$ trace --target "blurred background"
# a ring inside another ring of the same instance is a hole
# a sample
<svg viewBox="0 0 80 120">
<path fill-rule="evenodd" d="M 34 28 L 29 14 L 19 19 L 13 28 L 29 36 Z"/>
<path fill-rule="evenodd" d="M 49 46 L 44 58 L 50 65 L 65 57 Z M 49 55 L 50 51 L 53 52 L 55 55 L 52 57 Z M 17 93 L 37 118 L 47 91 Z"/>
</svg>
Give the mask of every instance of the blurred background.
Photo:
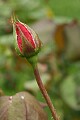
<svg viewBox="0 0 80 120">
<path fill-rule="evenodd" d="M 2 89 L 5 95 L 13 95 L 18 92 L 21 91 L 27 91 L 36 97 L 37 100 L 45 102 L 44 101 L 44 99 L 36 83 L 34 75 L 30 65 L 29 64 L 26 60 L 18 56 L 15 50 L 15 42 L 13 37 L 12 26 L 10 23 L 10 19 L 13 12 L 14 13 L 18 16 L 19 20 L 27 24 L 31 27 L 38 33 L 39 37 L 43 43 L 43 46 L 41 51 L 39 54 L 39 60 L 38 64 L 41 77 L 46 88 L 57 111 L 59 116 L 60 116 L 61 120 L 80 120 L 80 0 L 47 0 L 0 0 L 0 93 L 0 97 L 3 93 L 2 92 L 1 93 Z M 51 120 L 51 114 L 48 108 L 46 107 L 45 109 L 48 115 L 48 119 Z"/>
</svg>

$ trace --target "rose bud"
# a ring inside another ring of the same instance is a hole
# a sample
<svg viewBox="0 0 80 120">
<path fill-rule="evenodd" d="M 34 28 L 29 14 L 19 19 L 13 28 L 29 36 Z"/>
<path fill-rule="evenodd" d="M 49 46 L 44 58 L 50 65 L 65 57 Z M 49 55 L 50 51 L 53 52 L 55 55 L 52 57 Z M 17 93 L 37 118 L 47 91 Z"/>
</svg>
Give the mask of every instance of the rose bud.
<svg viewBox="0 0 80 120">
<path fill-rule="evenodd" d="M 23 23 L 18 20 L 14 20 L 14 18 L 12 21 L 13 25 L 13 29 L 15 33 L 16 39 L 15 37 L 16 41 L 16 46 L 17 44 L 16 50 L 18 51 L 19 55 L 23 56 L 24 57 L 29 58 L 36 55 L 39 51 L 41 47 L 41 42 L 38 36 L 34 31 L 35 30 L 33 30 L 27 25 Z"/>
</svg>

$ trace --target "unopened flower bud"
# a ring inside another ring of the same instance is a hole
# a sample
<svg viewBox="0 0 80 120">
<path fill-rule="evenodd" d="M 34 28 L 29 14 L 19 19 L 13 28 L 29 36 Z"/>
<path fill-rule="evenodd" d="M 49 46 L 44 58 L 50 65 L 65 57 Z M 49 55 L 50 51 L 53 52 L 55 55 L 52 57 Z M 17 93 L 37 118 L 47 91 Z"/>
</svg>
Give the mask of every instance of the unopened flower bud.
<svg viewBox="0 0 80 120">
<path fill-rule="evenodd" d="M 41 47 L 41 42 L 38 36 L 34 31 L 35 30 L 33 30 L 27 25 L 17 20 L 18 21 L 14 20 L 16 21 L 13 20 L 13 28 L 15 33 L 16 39 L 16 45 L 17 47 L 16 48 L 19 54 L 20 55 L 27 58 L 30 58 L 36 55 L 39 51 Z"/>
</svg>

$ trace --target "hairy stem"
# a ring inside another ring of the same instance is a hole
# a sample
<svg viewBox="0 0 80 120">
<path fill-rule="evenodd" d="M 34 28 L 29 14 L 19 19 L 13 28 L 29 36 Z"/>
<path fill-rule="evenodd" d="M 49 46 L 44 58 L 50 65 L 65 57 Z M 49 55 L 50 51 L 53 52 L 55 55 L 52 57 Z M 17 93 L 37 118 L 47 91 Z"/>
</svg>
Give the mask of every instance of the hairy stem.
<svg viewBox="0 0 80 120">
<path fill-rule="evenodd" d="M 48 94 L 41 80 L 37 66 L 37 64 L 34 69 L 34 74 L 36 78 L 37 83 L 46 101 L 51 111 L 52 115 L 54 119 L 55 120 L 59 120 L 59 118 L 54 107 Z"/>
</svg>

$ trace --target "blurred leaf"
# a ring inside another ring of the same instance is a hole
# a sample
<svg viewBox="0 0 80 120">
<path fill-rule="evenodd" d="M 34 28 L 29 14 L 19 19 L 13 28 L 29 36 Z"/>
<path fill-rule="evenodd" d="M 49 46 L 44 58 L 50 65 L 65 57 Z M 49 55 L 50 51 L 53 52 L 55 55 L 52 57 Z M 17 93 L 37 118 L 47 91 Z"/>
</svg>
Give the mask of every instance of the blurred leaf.
<svg viewBox="0 0 80 120">
<path fill-rule="evenodd" d="M 69 107 L 73 109 L 73 110 L 80 111 L 80 106 L 77 101 L 78 99 L 76 97 L 76 93 L 78 86 L 79 85 L 80 85 L 80 75 L 78 79 L 79 79 L 79 83 L 77 85 L 76 80 L 78 80 L 74 77 L 76 77 L 75 73 L 74 75 L 71 75 L 65 78 L 63 82 L 61 83 L 60 88 L 60 92 L 61 96 L 64 101 L 64 103 L 66 103 Z M 79 86 L 79 87 L 80 87 L 80 86 Z"/>
<path fill-rule="evenodd" d="M 13 45 L 14 47 L 14 39 L 12 34 L 8 35 L 0 36 L 0 46 L 1 44 L 4 45 Z"/>
<path fill-rule="evenodd" d="M 55 15 L 58 16 L 63 16 L 73 18 L 80 19 L 80 14 L 79 16 L 80 10 L 80 6 L 79 8 L 80 2 L 80 0 L 75 0 L 77 1 L 73 0 L 59 0 L 61 1 L 57 0 L 50 0 L 49 4 L 53 10 Z"/>
<path fill-rule="evenodd" d="M 65 59 L 67 59 L 71 61 L 78 60 L 80 59 L 80 26 L 77 22 L 77 20 L 75 24 L 75 21 L 73 21 L 73 22 L 67 25 L 64 29 L 64 33 L 65 37 L 64 36 L 66 46 L 65 44 L 65 47 L 64 52 L 65 50 Z"/>
<path fill-rule="evenodd" d="M 3 120 L 3 119 L 8 120 L 18 120 L 16 119 L 21 120 L 26 120 L 24 119 L 29 120 L 47 120 L 47 116 L 43 109 L 40 105 L 38 101 L 32 96 L 28 93 L 26 92 L 20 92 L 13 96 L 8 96 L 0 97 L 0 119 Z"/>
<path fill-rule="evenodd" d="M 56 53 L 59 55 L 57 56 L 62 55 L 60 54 L 64 51 L 65 45 L 65 41 L 63 33 L 64 29 L 66 24 L 60 24 L 56 26 L 54 37 L 55 37 L 55 43 L 57 48 L 56 49 Z"/>
<path fill-rule="evenodd" d="M 36 1 L 37 0 L 22 0 L 24 1 L 20 0 L 13 0 L 15 1 L 11 0 L 10 1 L 10 5 L 13 9 L 13 13 L 14 11 L 18 16 L 21 21 L 27 22 L 28 20 L 28 22 L 33 21 L 37 19 L 38 19 L 42 18 L 45 14 L 45 12 L 43 11 L 45 11 L 43 6 L 42 5 L 40 0 Z"/>
<path fill-rule="evenodd" d="M 42 42 L 47 45 L 47 42 L 51 41 L 52 39 L 53 41 L 53 35 L 55 28 L 56 25 L 55 24 L 53 20 L 49 19 L 42 19 L 36 22 L 32 25 L 31 26 L 38 34 Z"/>
<path fill-rule="evenodd" d="M 79 48 L 80 44 L 80 39 L 79 41 L 80 37 L 79 35 L 80 33 L 80 25 L 77 20 L 72 20 L 72 21 L 68 23 L 62 24 L 57 25 L 55 32 L 55 36 L 54 34 L 55 38 L 56 48 L 56 52 L 59 58 L 66 58 L 64 59 L 70 62 L 71 60 L 71 62 L 74 61 L 80 60 L 80 49 L 79 51 L 80 47 Z"/>
<path fill-rule="evenodd" d="M 3 96 L 4 96 L 4 91 L 3 93 L 2 89 L 0 89 L 0 97 Z"/>
</svg>

